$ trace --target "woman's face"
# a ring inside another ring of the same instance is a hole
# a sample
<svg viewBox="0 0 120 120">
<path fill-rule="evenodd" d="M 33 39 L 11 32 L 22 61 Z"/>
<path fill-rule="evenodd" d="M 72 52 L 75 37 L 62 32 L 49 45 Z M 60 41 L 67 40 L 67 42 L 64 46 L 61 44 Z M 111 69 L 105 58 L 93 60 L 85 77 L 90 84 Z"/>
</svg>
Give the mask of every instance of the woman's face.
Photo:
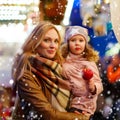
<svg viewBox="0 0 120 120">
<path fill-rule="evenodd" d="M 84 37 L 80 35 L 76 35 L 72 37 L 69 39 L 69 49 L 72 54 L 79 55 L 84 52 L 86 43 L 86 41 Z"/>
<path fill-rule="evenodd" d="M 45 36 L 41 43 L 37 49 L 37 51 L 39 55 L 44 57 L 50 59 L 54 58 L 57 50 L 58 50 L 59 44 L 59 38 L 58 34 L 55 29 L 51 29 L 47 32 L 46 32 Z"/>
</svg>

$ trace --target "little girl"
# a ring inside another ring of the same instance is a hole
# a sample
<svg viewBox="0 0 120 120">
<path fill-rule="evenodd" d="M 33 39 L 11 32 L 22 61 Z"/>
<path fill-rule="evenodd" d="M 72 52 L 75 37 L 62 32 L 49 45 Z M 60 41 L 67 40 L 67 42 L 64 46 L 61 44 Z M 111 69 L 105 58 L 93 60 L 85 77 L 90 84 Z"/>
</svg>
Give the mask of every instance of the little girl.
<svg viewBox="0 0 120 120">
<path fill-rule="evenodd" d="M 99 58 L 98 54 L 88 43 L 89 38 L 88 33 L 86 28 L 78 26 L 68 26 L 70 27 L 66 28 L 65 35 L 65 44 L 61 47 L 61 51 L 64 58 L 65 58 L 65 62 L 63 64 L 63 76 L 70 81 L 72 87 L 71 88 L 71 92 L 72 94 L 69 108 L 68 112 L 73 112 L 82 113 L 90 116 L 93 115 L 96 109 L 97 98 L 99 94 L 103 91 L 103 87 L 100 76 L 99 77 L 99 72 L 96 64 Z"/>
</svg>

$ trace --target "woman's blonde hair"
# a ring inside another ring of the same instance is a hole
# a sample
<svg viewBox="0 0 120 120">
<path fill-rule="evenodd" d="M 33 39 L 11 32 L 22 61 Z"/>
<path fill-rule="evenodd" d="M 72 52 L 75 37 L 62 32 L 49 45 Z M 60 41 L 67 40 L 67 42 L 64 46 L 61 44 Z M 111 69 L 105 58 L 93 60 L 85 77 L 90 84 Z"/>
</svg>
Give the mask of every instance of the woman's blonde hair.
<svg viewBox="0 0 120 120">
<path fill-rule="evenodd" d="M 17 53 L 15 57 L 13 66 L 12 67 L 12 78 L 15 80 L 17 80 L 22 74 L 25 70 L 29 68 L 30 70 L 31 68 L 31 66 L 29 62 L 29 58 L 32 54 L 33 55 L 37 54 L 37 49 L 38 47 L 41 43 L 44 38 L 45 35 L 47 31 L 51 29 L 55 29 L 58 34 L 59 38 L 59 47 L 60 49 L 61 42 L 61 38 L 60 34 L 55 25 L 47 21 L 41 21 L 33 30 L 26 40 L 24 44 L 22 45 L 21 50 L 22 52 L 21 53 Z M 56 61 L 61 62 L 62 60 L 62 55 L 60 53 L 59 49 L 58 49 L 54 58 L 54 60 L 58 60 Z"/>
<path fill-rule="evenodd" d="M 83 56 L 85 58 L 89 61 L 93 61 L 97 63 L 99 59 L 99 57 L 98 52 L 93 49 L 92 46 L 87 43 L 85 47 L 84 53 Z M 68 44 L 70 43 L 63 43 L 61 46 L 61 53 L 64 58 L 66 58 L 69 53 L 69 45 Z"/>
</svg>

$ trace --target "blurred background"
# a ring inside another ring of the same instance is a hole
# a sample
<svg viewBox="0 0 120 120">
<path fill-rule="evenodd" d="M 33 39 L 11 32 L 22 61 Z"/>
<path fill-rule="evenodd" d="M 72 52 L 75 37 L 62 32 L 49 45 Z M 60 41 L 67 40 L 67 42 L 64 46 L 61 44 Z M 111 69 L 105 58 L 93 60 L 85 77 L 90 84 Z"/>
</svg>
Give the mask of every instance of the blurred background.
<svg viewBox="0 0 120 120">
<path fill-rule="evenodd" d="M 13 94 L 12 87 L 13 81 L 11 77 L 11 68 L 13 60 L 15 54 L 20 48 L 22 44 L 35 26 L 42 20 L 46 21 L 50 21 L 56 25 L 60 31 L 61 35 L 64 35 L 64 28 L 69 25 L 78 25 L 86 27 L 88 29 L 90 38 L 89 42 L 93 47 L 93 48 L 99 52 L 100 59 L 98 65 L 104 88 L 103 93 L 99 97 L 98 102 L 98 106 L 93 119 L 97 120 L 120 120 L 120 102 L 119 98 L 120 90 L 119 92 L 120 86 L 119 80 L 120 78 L 120 72 L 119 67 L 120 59 L 119 61 L 120 53 L 120 47 L 119 40 L 120 32 L 116 33 L 113 19 L 115 14 L 119 14 L 119 12 L 114 12 L 113 9 L 114 8 L 117 10 L 120 6 L 118 6 L 119 1 L 115 0 L 114 3 L 109 0 L 0 0 L 0 119 L 11 120 L 11 113 L 14 107 L 15 95 Z M 114 65 L 114 73 L 111 79 L 107 73 L 111 71 L 108 69 L 110 64 Z M 116 18 L 114 22 L 119 23 L 119 19 Z M 117 30 L 120 30 L 119 25 Z M 116 60 L 117 64 L 114 64 Z"/>
</svg>

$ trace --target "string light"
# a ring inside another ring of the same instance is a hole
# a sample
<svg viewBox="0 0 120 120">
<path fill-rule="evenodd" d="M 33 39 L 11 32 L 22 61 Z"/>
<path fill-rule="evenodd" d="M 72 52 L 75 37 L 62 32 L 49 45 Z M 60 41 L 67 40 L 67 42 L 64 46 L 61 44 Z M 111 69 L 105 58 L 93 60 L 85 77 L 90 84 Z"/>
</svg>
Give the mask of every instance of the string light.
<svg viewBox="0 0 120 120">
<path fill-rule="evenodd" d="M 36 7 L 38 5 L 39 1 L 40 0 L 29 0 L 29 3 L 28 0 L 16 0 L 18 1 L 14 0 L 0 0 L 1 7 L 0 8 L 0 21 L 6 21 L 13 20 L 17 20 L 21 21 L 22 20 L 26 20 L 27 18 L 27 16 L 28 12 L 33 11 L 38 12 L 38 7 Z M 34 6 L 34 7 L 30 7 L 30 6 Z"/>
</svg>

